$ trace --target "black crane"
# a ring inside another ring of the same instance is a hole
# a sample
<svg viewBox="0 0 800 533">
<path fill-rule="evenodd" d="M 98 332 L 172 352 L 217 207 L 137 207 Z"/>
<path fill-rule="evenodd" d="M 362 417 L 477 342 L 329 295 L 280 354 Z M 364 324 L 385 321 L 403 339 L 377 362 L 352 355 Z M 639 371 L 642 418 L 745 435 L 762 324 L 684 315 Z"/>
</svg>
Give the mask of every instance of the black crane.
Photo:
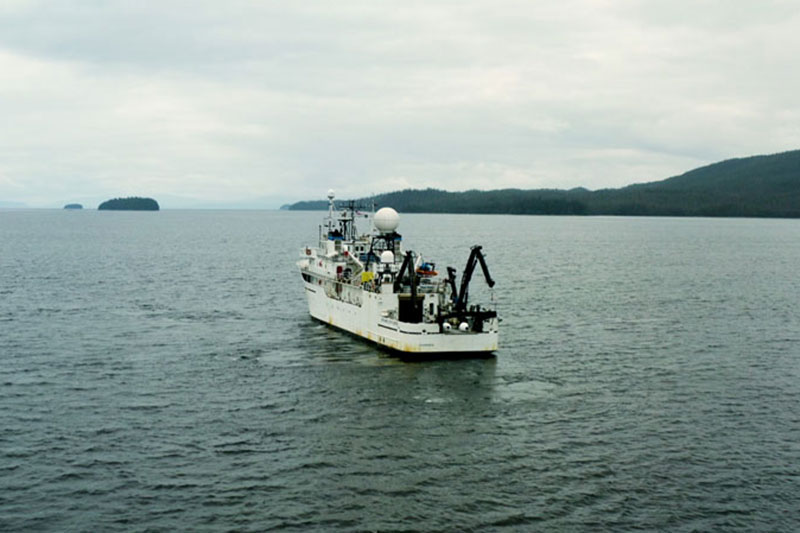
<svg viewBox="0 0 800 533">
<path fill-rule="evenodd" d="M 446 283 L 450 286 L 451 290 L 451 299 L 454 305 L 458 300 L 458 290 L 456 286 L 456 269 L 450 266 L 447 267 L 448 277 Z"/>
<path fill-rule="evenodd" d="M 399 293 L 406 282 L 410 285 L 410 298 L 402 296 L 398 296 L 398 319 L 403 322 L 418 323 L 422 321 L 422 317 L 423 311 L 420 298 L 418 297 L 417 286 L 419 280 L 414 267 L 414 255 L 412 251 L 407 251 L 402 264 L 395 278 L 394 287 L 394 292 Z"/>
<path fill-rule="evenodd" d="M 400 292 L 403 283 L 407 281 L 410 285 L 412 295 L 416 296 L 416 273 L 413 266 L 414 262 L 413 252 L 407 251 L 402 264 L 396 276 L 394 287 L 395 292 Z"/>
<path fill-rule="evenodd" d="M 481 251 L 482 247 L 478 245 L 472 247 L 470 255 L 462 275 L 461 286 L 455 302 L 455 308 L 456 312 L 462 312 L 466 310 L 468 299 L 468 291 L 471 278 L 477 263 L 480 263 L 485 279 L 490 288 L 496 284 L 489 273 L 484 257 Z"/>
<path fill-rule="evenodd" d="M 496 310 L 482 309 L 478 306 L 467 310 L 469 285 L 477 263 L 480 263 L 484 276 L 489 287 L 493 287 L 495 283 L 491 277 L 480 245 L 472 246 L 471 252 L 462 276 L 460 291 L 456 287 L 456 269 L 448 267 L 448 276 L 446 283 L 451 287 L 451 297 L 454 305 L 451 311 L 444 313 L 440 311 L 436 321 L 443 332 L 445 322 L 455 319 L 459 322 L 468 321 L 473 332 L 483 332 L 484 322 L 497 316 Z"/>
</svg>

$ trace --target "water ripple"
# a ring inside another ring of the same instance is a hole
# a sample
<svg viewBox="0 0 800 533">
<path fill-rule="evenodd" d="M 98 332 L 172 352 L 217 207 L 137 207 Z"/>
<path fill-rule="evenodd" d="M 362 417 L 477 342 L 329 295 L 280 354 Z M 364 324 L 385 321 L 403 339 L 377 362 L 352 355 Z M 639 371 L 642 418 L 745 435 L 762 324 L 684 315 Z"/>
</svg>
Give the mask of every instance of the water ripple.
<svg viewBox="0 0 800 533">
<path fill-rule="evenodd" d="M 497 358 L 412 362 L 394 358 L 308 319 L 295 270 L 293 249 L 316 236 L 315 214 L 256 212 L 159 212 L 156 217 L 71 215 L 43 210 L 10 216 L 0 212 L 0 428 L 0 531 L 41 531 L 421 531 L 794 531 L 800 529 L 796 502 L 800 487 L 800 318 L 796 312 L 800 283 L 793 266 L 800 263 L 800 230 L 795 221 L 731 221 L 532 217 L 404 217 L 404 233 L 413 246 L 442 253 L 441 264 L 463 264 L 463 234 L 487 243 L 504 323 Z"/>
</svg>

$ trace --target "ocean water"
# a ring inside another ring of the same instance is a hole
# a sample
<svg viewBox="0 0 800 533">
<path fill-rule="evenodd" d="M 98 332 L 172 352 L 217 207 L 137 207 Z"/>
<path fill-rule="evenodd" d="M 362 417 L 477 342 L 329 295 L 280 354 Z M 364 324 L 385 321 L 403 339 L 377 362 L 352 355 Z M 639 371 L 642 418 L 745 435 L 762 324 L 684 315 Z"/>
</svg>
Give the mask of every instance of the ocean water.
<svg viewBox="0 0 800 533">
<path fill-rule="evenodd" d="M 407 245 L 439 264 L 462 268 L 472 244 L 483 244 L 492 275 L 501 323 L 501 348 L 493 358 L 405 362 L 310 320 L 294 263 L 302 246 L 315 242 L 320 213 L 253 211 L 163 211 L 155 213 L 0 209 L 0 531 L 800 531 L 800 220 L 405 215 L 399 228 Z M 478 272 L 471 289 L 472 299 L 489 298 Z"/>
</svg>

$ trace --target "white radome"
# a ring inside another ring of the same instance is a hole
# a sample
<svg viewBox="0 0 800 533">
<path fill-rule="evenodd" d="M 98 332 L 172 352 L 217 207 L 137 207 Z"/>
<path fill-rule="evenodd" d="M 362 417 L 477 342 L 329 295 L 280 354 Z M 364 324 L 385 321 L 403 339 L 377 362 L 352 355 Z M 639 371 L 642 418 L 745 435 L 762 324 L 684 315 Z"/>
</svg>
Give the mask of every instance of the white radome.
<svg viewBox="0 0 800 533">
<path fill-rule="evenodd" d="M 394 231 L 398 228 L 400 220 L 399 219 L 399 214 L 393 208 L 385 207 L 380 209 L 375 213 L 373 222 L 376 229 L 383 233 L 389 233 Z"/>
<path fill-rule="evenodd" d="M 394 263 L 394 253 L 388 250 L 386 250 L 382 252 L 380 257 L 381 263 L 386 264 L 390 264 Z"/>
</svg>

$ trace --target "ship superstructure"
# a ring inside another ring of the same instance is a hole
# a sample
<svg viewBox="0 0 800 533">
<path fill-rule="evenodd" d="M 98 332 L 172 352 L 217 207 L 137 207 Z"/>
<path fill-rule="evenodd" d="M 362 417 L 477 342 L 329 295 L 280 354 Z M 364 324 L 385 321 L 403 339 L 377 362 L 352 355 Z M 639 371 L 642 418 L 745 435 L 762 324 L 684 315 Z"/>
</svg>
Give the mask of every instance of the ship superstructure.
<svg viewBox="0 0 800 533">
<path fill-rule="evenodd" d="M 421 255 L 404 249 L 401 235 L 397 231 L 400 217 L 394 209 L 385 206 L 372 216 L 374 229 L 371 233 L 359 234 L 355 221 L 362 216 L 351 201 L 341 211 L 335 206 L 334 193 L 329 191 L 329 212 L 320 228 L 318 246 L 303 248 L 298 263 L 312 317 L 396 352 L 420 354 L 473 354 L 494 352 L 498 346 L 498 318 L 492 302 L 490 307 L 468 304 L 469 286 L 475 269 L 479 265 L 490 288 L 494 286 L 480 246 L 473 246 L 459 285 L 456 279 L 456 269 L 447 266 L 447 276 L 440 276 L 434 263 L 424 261 Z"/>
</svg>

